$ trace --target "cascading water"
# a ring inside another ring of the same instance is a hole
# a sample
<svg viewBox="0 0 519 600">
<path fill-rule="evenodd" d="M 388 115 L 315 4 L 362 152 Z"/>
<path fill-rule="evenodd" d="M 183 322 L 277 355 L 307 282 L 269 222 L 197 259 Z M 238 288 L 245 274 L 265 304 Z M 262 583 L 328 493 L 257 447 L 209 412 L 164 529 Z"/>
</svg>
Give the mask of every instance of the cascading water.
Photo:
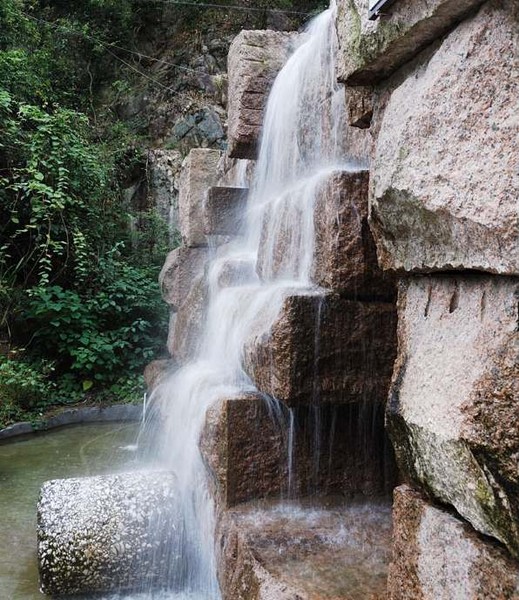
<svg viewBox="0 0 519 600">
<path fill-rule="evenodd" d="M 185 598 L 192 597 L 215 600 L 220 597 L 213 550 L 215 519 L 214 508 L 198 443 L 207 410 L 214 401 L 255 387 L 242 367 L 242 354 L 245 342 L 257 329 L 268 330 L 276 317 L 287 294 L 310 288 L 314 245 L 314 203 L 320 186 L 332 171 L 349 168 L 340 162 L 347 153 L 342 146 L 344 119 L 343 90 L 335 82 L 336 35 L 334 27 L 336 8 L 333 0 L 330 8 L 315 19 L 301 37 L 298 46 L 276 79 L 267 106 L 259 158 L 250 195 L 243 236 L 233 242 L 219 248 L 209 266 L 209 305 L 203 337 L 197 359 L 176 372 L 155 391 L 150 401 L 154 409 L 149 428 L 160 422 L 158 449 L 161 465 L 176 474 L 183 522 L 176 536 L 172 556 L 181 557 L 182 568 L 174 569 L 171 579 L 172 592 Z M 230 286 L 222 287 L 220 273 L 230 265 L 240 265 L 241 277 Z M 293 426 L 287 440 L 293 439 Z M 293 425 L 293 414 L 288 418 Z"/>
</svg>

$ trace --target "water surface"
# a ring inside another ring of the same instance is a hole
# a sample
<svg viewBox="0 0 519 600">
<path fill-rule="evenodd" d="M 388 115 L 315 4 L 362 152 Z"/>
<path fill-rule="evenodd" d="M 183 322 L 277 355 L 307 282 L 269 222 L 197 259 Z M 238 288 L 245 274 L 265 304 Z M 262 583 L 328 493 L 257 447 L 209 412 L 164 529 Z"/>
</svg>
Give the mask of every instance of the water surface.
<svg viewBox="0 0 519 600">
<path fill-rule="evenodd" d="M 5 600 L 41 600 L 48 597 L 39 592 L 36 551 L 36 506 L 40 487 L 43 482 L 51 479 L 97 475 L 133 469 L 137 467 L 136 441 L 139 425 L 135 423 L 97 423 L 71 426 L 0 444 L 0 599 Z"/>
</svg>

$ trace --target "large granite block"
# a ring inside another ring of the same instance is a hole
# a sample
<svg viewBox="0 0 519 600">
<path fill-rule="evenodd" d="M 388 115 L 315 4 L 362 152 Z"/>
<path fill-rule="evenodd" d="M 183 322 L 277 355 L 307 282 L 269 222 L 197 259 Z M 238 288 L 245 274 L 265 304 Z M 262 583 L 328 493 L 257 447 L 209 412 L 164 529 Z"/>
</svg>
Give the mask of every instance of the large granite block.
<svg viewBox="0 0 519 600">
<path fill-rule="evenodd" d="M 502 548 L 479 535 L 464 521 L 452 513 L 429 502 L 418 492 L 407 486 L 400 486 L 394 493 L 393 528 L 393 557 L 389 568 L 388 587 L 388 597 L 392 600 L 500 600 L 519 598 L 519 564 L 510 558 Z"/>
<path fill-rule="evenodd" d="M 150 585 L 165 585 L 176 569 L 181 567 L 172 542 L 175 536 L 181 537 L 181 522 L 174 474 L 164 472 L 137 472 L 115 475 L 49 481 L 42 486 L 38 507 L 38 555 L 41 587 L 44 594 L 57 595 L 90 594 L 101 592 L 117 592 L 125 590 L 147 591 Z"/>
<path fill-rule="evenodd" d="M 502 541 L 515 555 L 519 554 L 519 475 L 517 459 L 519 452 L 519 358 L 518 307 L 519 279 L 478 275 L 414 277 L 401 284 L 398 308 L 399 321 L 398 328 L 399 349 L 388 406 L 387 421 L 400 467 L 406 475 L 440 501 L 451 505 L 479 531 Z"/>
<path fill-rule="evenodd" d="M 387 494 L 394 484 L 395 472 L 392 451 L 384 430 L 383 406 L 363 406 L 351 405 L 315 407 L 301 407 L 290 412 L 283 406 L 264 396 L 257 394 L 245 394 L 218 401 L 209 409 L 201 441 L 202 452 L 213 477 L 220 508 L 228 508 L 246 501 L 264 498 L 297 497 L 317 494 L 364 495 L 375 496 Z"/>
<path fill-rule="evenodd" d="M 245 368 L 259 390 L 272 396 L 290 406 L 305 404 L 364 402 L 385 403 L 396 351 L 396 308 L 389 303 L 351 301 L 334 294 L 311 292 L 286 296 L 280 313 L 269 330 L 258 328 L 246 345 L 244 352 Z"/>
<path fill-rule="evenodd" d="M 215 186 L 208 189 L 204 210 L 204 231 L 205 235 L 216 235 L 231 236 L 238 235 L 241 231 L 243 225 L 246 207 L 248 192 L 248 188 Z"/>
<path fill-rule="evenodd" d="M 229 51 L 228 61 L 229 83 L 228 118 L 228 153 L 231 158 L 252 159 L 256 158 L 264 111 L 273 81 L 291 53 L 297 34 L 284 32 L 252 30 L 253 31 L 242 31 L 234 40 Z"/>
<path fill-rule="evenodd" d="M 368 224 L 368 191 L 369 175 L 368 171 L 349 172 L 345 171 L 336 171 L 321 185 L 315 205 L 315 240 L 314 259 L 311 278 L 318 285 L 351 297 L 395 298 L 395 287 L 392 278 L 378 267 L 375 243 Z"/>
<path fill-rule="evenodd" d="M 411 59 L 425 47 L 441 37 L 481 4 L 483 0 L 399 0 L 391 5 L 383 8 L 381 16 L 376 20 L 369 20 L 368 15 L 369 0 L 339 0 L 337 24 L 340 47 L 340 54 L 338 70 L 339 80 L 352 85 L 367 85 L 379 82 Z"/>
<path fill-rule="evenodd" d="M 179 204 L 179 223 L 183 244 L 188 247 L 207 246 L 203 222 L 203 210 L 205 198 L 208 189 L 216 183 L 218 176 L 218 165 L 222 154 L 219 150 L 207 149 L 193 149 L 184 161 L 180 175 Z"/>
<path fill-rule="evenodd" d="M 172 329 L 168 342 L 168 346 L 171 356 L 179 363 L 183 365 L 194 359 L 198 354 L 202 341 L 202 337 L 207 313 L 208 297 L 209 293 L 206 278 L 201 275 L 194 283 L 185 301 L 177 311 L 174 320 L 169 324 Z"/>
<path fill-rule="evenodd" d="M 395 288 L 391 275 L 383 273 L 378 266 L 376 248 L 368 223 L 368 194 L 369 172 L 364 170 L 356 171 L 331 171 L 300 188 L 291 190 L 276 200 L 275 210 L 268 214 L 263 223 L 257 269 L 261 279 L 295 277 L 303 268 L 304 261 L 310 260 L 310 279 L 318 285 L 351 298 L 391 299 L 395 297 Z M 313 218 L 309 227 L 307 214 L 300 207 L 312 202 Z M 309 260 L 305 254 L 310 250 Z"/>
<path fill-rule="evenodd" d="M 400 271 L 425 272 L 469 269 L 509 275 L 519 274 L 519 154 L 517 146 L 519 123 L 519 81 L 517 63 L 517 49 L 519 42 L 519 16 L 516 2 L 504 0 L 487 2 L 477 15 L 465 21 L 446 38 L 427 63 L 420 65 L 394 90 L 388 89 L 380 101 L 387 106 L 375 118 L 379 132 L 371 172 L 371 222 L 382 268 Z"/>
<path fill-rule="evenodd" d="M 179 309 L 184 303 L 194 284 L 203 273 L 206 265 L 209 259 L 209 252 L 207 248 L 191 248 L 181 247 L 174 250 L 167 255 L 165 262 L 159 275 L 159 283 L 161 288 L 162 296 L 165 302 L 175 309 Z"/>
</svg>

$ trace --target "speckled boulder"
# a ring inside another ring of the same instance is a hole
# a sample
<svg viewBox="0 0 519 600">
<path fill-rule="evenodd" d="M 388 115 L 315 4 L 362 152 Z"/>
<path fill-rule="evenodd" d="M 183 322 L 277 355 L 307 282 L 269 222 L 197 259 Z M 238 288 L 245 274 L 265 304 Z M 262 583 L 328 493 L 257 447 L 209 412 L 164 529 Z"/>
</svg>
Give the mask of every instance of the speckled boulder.
<svg viewBox="0 0 519 600">
<path fill-rule="evenodd" d="M 407 477 L 443 503 L 452 505 L 475 529 L 504 543 L 514 555 L 519 555 L 519 339 L 518 278 L 474 275 L 413 277 L 401 285 L 398 306 L 398 331 L 399 349 L 388 406 L 387 422 L 400 466 Z"/>
<path fill-rule="evenodd" d="M 480 4 L 484 0 L 401 0 L 383 8 L 381 16 L 372 22 L 368 18 L 369 0 L 338 0 L 338 29 L 340 44 L 339 79 L 350 84 L 362 85 L 375 83 L 386 77 L 412 58 L 426 46 L 443 35 Z"/>
<path fill-rule="evenodd" d="M 38 507 L 38 553 L 41 587 L 44 594 L 63 595 L 124 590 L 145 590 L 150 585 L 158 585 L 166 583 L 174 569 L 179 569 L 178 561 L 172 551 L 172 540 L 179 536 L 181 523 L 177 507 L 174 475 L 165 472 L 137 473 L 49 481 L 42 486 Z"/>
<path fill-rule="evenodd" d="M 373 127 L 379 130 L 374 160 L 371 167 L 371 224 L 377 245 L 379 260 L 382 268 L 410 272 L 428 272 L 452 270 L 475 270 L 507 275 L 519 275 L 519 153 L 517 144 L 519 125 L 519 72 L 517 64 L 517 48 L 519 44 L 519 6 L 516 1 L 496 0 L 485 4 L 477 15 L 465 21 L 450 34 L 427 62 L 416 66 L 403 82 L 399 75 L 381 96 L 380 103 L 386 107 L 375 115 Z"/>
<path fill-rule="evenodd" d="M 431 503 L 422 495 L 408 486 L 401 486 L 395 490 L 393 517 L 393 555 L 389 570 L 388 587 L 388 599 L 393 600 L 508 600 L 519 598 L 519 564 L 508 556 L 505 550 L 476 533 L 470 526 L 453 513 Z"/>
</svg>

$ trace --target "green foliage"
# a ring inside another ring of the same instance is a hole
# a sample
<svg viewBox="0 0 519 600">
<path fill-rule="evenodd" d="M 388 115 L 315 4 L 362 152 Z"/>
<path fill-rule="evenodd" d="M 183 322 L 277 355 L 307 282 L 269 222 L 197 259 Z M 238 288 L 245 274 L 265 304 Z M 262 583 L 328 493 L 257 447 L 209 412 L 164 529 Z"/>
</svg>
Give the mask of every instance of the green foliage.
<svg viewBox="0 0 519 600">
<path fill-rule="evenodd" d="M 0 355 L 0 427 L 16 420 L 22 419 L 29 413 L 42 410 L 46 407 L 54 391 L 55 385 L 49 378 L 53 370 L 53 365 L 48 361 L 41 361 L 37 363 L 30 363 L 23 360 L 14 360 Z"/>
<path fill-rule="evenodd" d="M 33 340 L 35 347 L 45 347 L 47 355 L 53 358 L 62 369 L 67 369 L 84 391 L 100 384 L 112 384 L 119 379 L 122 373 L 140 371 L 160 350 L 161 333 L 166 327 L 167 312 L 161 300 L 157 283 L 151 283 L 150 271 L 110 259 L 111 266 L 101 265 L 101 276 L 97 292 L 91 290 L 85 295 L 56 286 L 37 287 L 30 290 L 30 300 L 25 317 L 35 332 Z"/>
<path fill-rule="evenodd" d="M 135 210 L 124 204 L 121 189 L 126 172 L 135 170 L 142 161 L 142 152 L 136 149 L 135 138 L 121 122 L 99 124 L 94 109 L 96 91 L 107 82 L 121 95 L 129 89 L 126 81 L 118 78 L 118 63 L 110 46 L 113 42 L 131 46 L 146 10 L 138 0 L 80 0 L 72 4 L 58 0 L 42 3 L 32 0 L 0 0 L 0 205 L 0 338 L 11 346 L 26 348 L 21 359 L 0 358 L 0 424 L 43 412 L 52 403 L 135 398 L 142 395 L 142 369 L 147 362 L 161 352 L 168 313 L 160 298 L 157 275 L 167 247 L 167 226 L 153 210 Z"/>
</svg>

